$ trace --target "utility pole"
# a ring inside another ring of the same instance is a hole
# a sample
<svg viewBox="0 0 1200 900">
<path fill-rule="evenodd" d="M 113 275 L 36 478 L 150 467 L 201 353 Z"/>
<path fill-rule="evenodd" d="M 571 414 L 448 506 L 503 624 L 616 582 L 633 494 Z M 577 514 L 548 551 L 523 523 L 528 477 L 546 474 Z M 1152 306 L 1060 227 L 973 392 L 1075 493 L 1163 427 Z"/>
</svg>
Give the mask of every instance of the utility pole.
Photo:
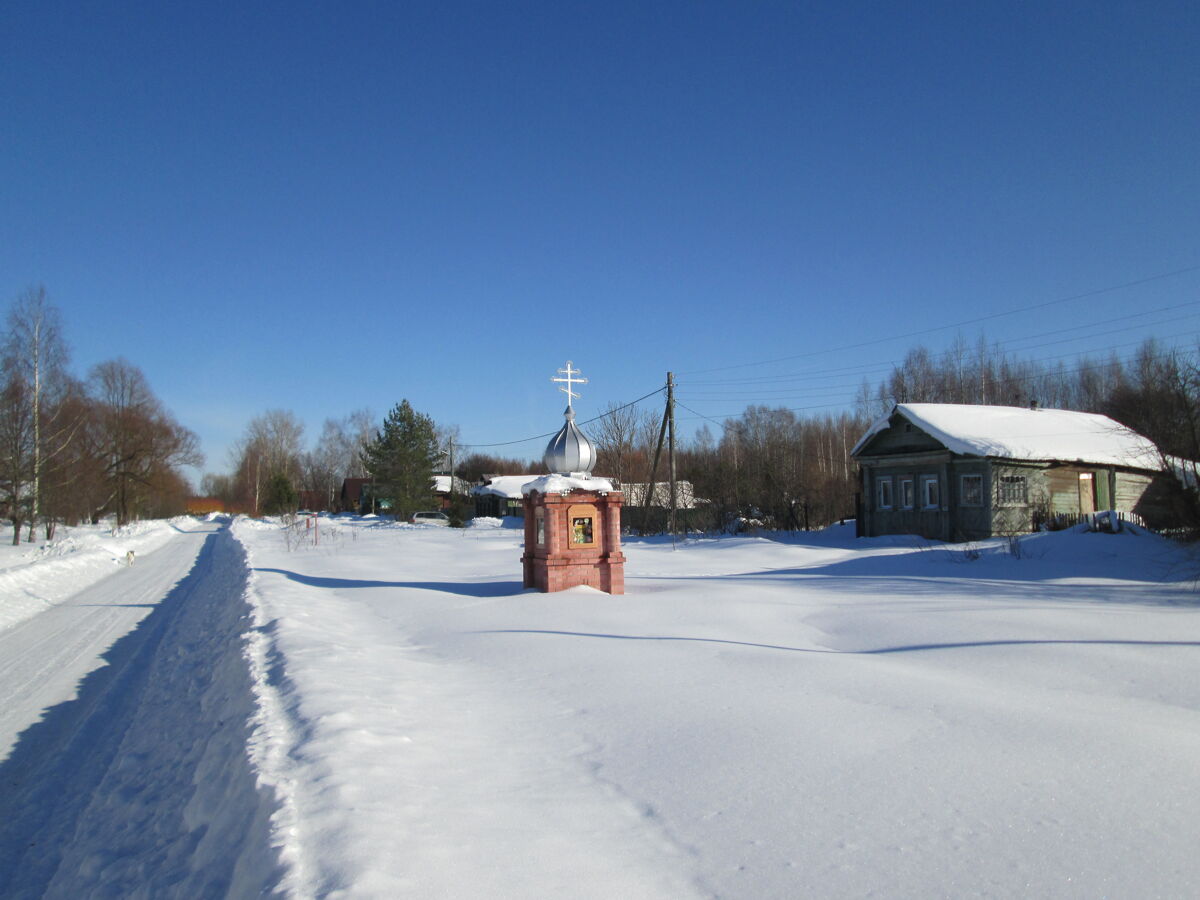
<svg viewBox="0 0 1200 900">
<path fill-rule="evenodd" d="M 648 514 L 655 485 L 655 479 L 666 433 L 668 419 L 665 409 L 661 423 L 655 451 L 647 485 L 643 496 L 641 526 L 641 532 L 644 536 L 647 530 Z"/>
<path fill-rule="evenodd" d="M 677 532 L 676 440 L 675 435 L 675 406 L 673 373 L 667 372 L 667 379 L 668 446 L 670 490 L 670 528 L 673 538 Z"/>
</svg>

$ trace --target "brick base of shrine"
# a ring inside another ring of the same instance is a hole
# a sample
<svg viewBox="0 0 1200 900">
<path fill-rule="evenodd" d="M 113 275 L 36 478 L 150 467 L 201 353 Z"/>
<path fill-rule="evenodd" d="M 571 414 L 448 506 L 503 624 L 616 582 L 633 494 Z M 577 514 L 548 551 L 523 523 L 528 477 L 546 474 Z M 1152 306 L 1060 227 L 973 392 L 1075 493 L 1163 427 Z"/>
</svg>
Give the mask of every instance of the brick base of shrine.
<svg viewBox="0 0 1200 900">
<path fill-rule="evenodd" d="M 624 497 L 619 491 L 603 492 L 576 489 L 564 494 L 533 492 L 525 497 L 525 552 L 522 558 L 524 586 L 547 592 L 561 591 L 571 587 L 586 585 L 611 594 L 624 594 L 624 556 L 620 549 L 620 512 Z"/>
</svg>

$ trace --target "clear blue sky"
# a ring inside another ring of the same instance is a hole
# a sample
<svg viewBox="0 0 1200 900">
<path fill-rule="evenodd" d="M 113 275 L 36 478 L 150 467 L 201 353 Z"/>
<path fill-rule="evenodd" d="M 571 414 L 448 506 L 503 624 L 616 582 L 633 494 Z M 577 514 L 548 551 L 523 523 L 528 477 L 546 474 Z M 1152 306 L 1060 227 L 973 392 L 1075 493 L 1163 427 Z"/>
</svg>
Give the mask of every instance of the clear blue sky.
<svg viewBox="0 0 1200 900">
<path fill-rule="evenodd" d="M 292 408 L 317 436 L 323 419 L 368 405 L 380 416 L 402 397 L 477 444 L 510 440 L 557 429 L 563 402 L 548 379 L 570 357 L 590 379 L 577 406 L 582 418 L 660 387 L 668 370 L 680 372 L 680 399 L 706 415 L 737 413 L 754 400 L 797 408 L 849 401 L 864 369 L 898 359 L 921 336 L 936 351 L 956 334 L 936 327 L 1108 288 L 1118 289 L 962 328 L 1018 348 L 1070 337 L 1033 357 L 1125 345 L 1149 333 L 1191 343 L 1200 328 L 1200 271 L 1132 283 L 1200 264 L 1200 3 L 1173 3 L 435 3 L 61 3 L 11 0 L 0 11 L 0 301 L 42 282 L 64 314 L 76 372 L 120 354 L 140 366 L 175 417 L 201 435 L 211 471 L 227 470 L 226 449 L 255 413 Z M 838 379 L 799 382 L 786 395 L 700 382 L 806 371 L 827 366 L 861 367 Z M 785 357 L 800 358 L 701 375 L 702 370 Z M 545 441 L 506 449 L 512 455 L 539 456 Z"/>
</svg>

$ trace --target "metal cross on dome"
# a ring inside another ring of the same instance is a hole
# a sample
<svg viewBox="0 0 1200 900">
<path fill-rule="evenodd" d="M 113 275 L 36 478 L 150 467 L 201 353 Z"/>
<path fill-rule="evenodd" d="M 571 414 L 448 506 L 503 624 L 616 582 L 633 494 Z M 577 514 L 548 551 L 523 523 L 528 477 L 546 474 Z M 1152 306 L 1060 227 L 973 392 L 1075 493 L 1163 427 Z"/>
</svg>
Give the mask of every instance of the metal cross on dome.
<svg viewBox="0 0 1200 900">
<path fill-rule="evenodd" d="M 568 398 L 568 408 L 571 408 L 573 399 L 578 398 L 580 395 L 572 391 L 572 385 L 577 384 L 584 384 L 589 383 L 587 379 L 581 376 L 581 371 L 572 368 L 572 361 L 568 360 L 565 368 L 561 368 L 556 371 L 561 375 L 565 375 L 565 377 L 552 377 L 550 381 L 554 382 L 565 383 L 566 387 L 560 387 L 559 390 L 567 394 Z"/>
</svg>

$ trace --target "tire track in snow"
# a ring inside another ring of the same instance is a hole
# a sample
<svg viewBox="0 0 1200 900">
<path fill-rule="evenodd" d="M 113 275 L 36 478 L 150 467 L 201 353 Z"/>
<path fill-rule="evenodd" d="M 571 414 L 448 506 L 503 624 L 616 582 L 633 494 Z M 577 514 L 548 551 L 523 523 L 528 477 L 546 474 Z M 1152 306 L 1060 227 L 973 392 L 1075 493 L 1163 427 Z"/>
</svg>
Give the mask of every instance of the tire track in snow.
<svg viewBox="0 0 1200 900">
<path fill-rule="evenodd" d="M 247 722 L 255 709 L 240 639 L 247 629 L 245 599 L 246 569 L 244 555 L 226 530 L 189 543 L 199 551 L 192 569 L 139 624 L 104 653 L 108 665 L 90 673 L 80 685 L 77 698 L 51 707 L 39 723 L 28 728 L 0 770 L 0 895 L 7 897 L 196 897 L 258 894 L 275 884 L 277 864 L 266 833 L 274 797 L 257 789 L 246 752 Z M 112 603 L 113 579 L 98 588 L 97 602 Z"/>
</svg>

